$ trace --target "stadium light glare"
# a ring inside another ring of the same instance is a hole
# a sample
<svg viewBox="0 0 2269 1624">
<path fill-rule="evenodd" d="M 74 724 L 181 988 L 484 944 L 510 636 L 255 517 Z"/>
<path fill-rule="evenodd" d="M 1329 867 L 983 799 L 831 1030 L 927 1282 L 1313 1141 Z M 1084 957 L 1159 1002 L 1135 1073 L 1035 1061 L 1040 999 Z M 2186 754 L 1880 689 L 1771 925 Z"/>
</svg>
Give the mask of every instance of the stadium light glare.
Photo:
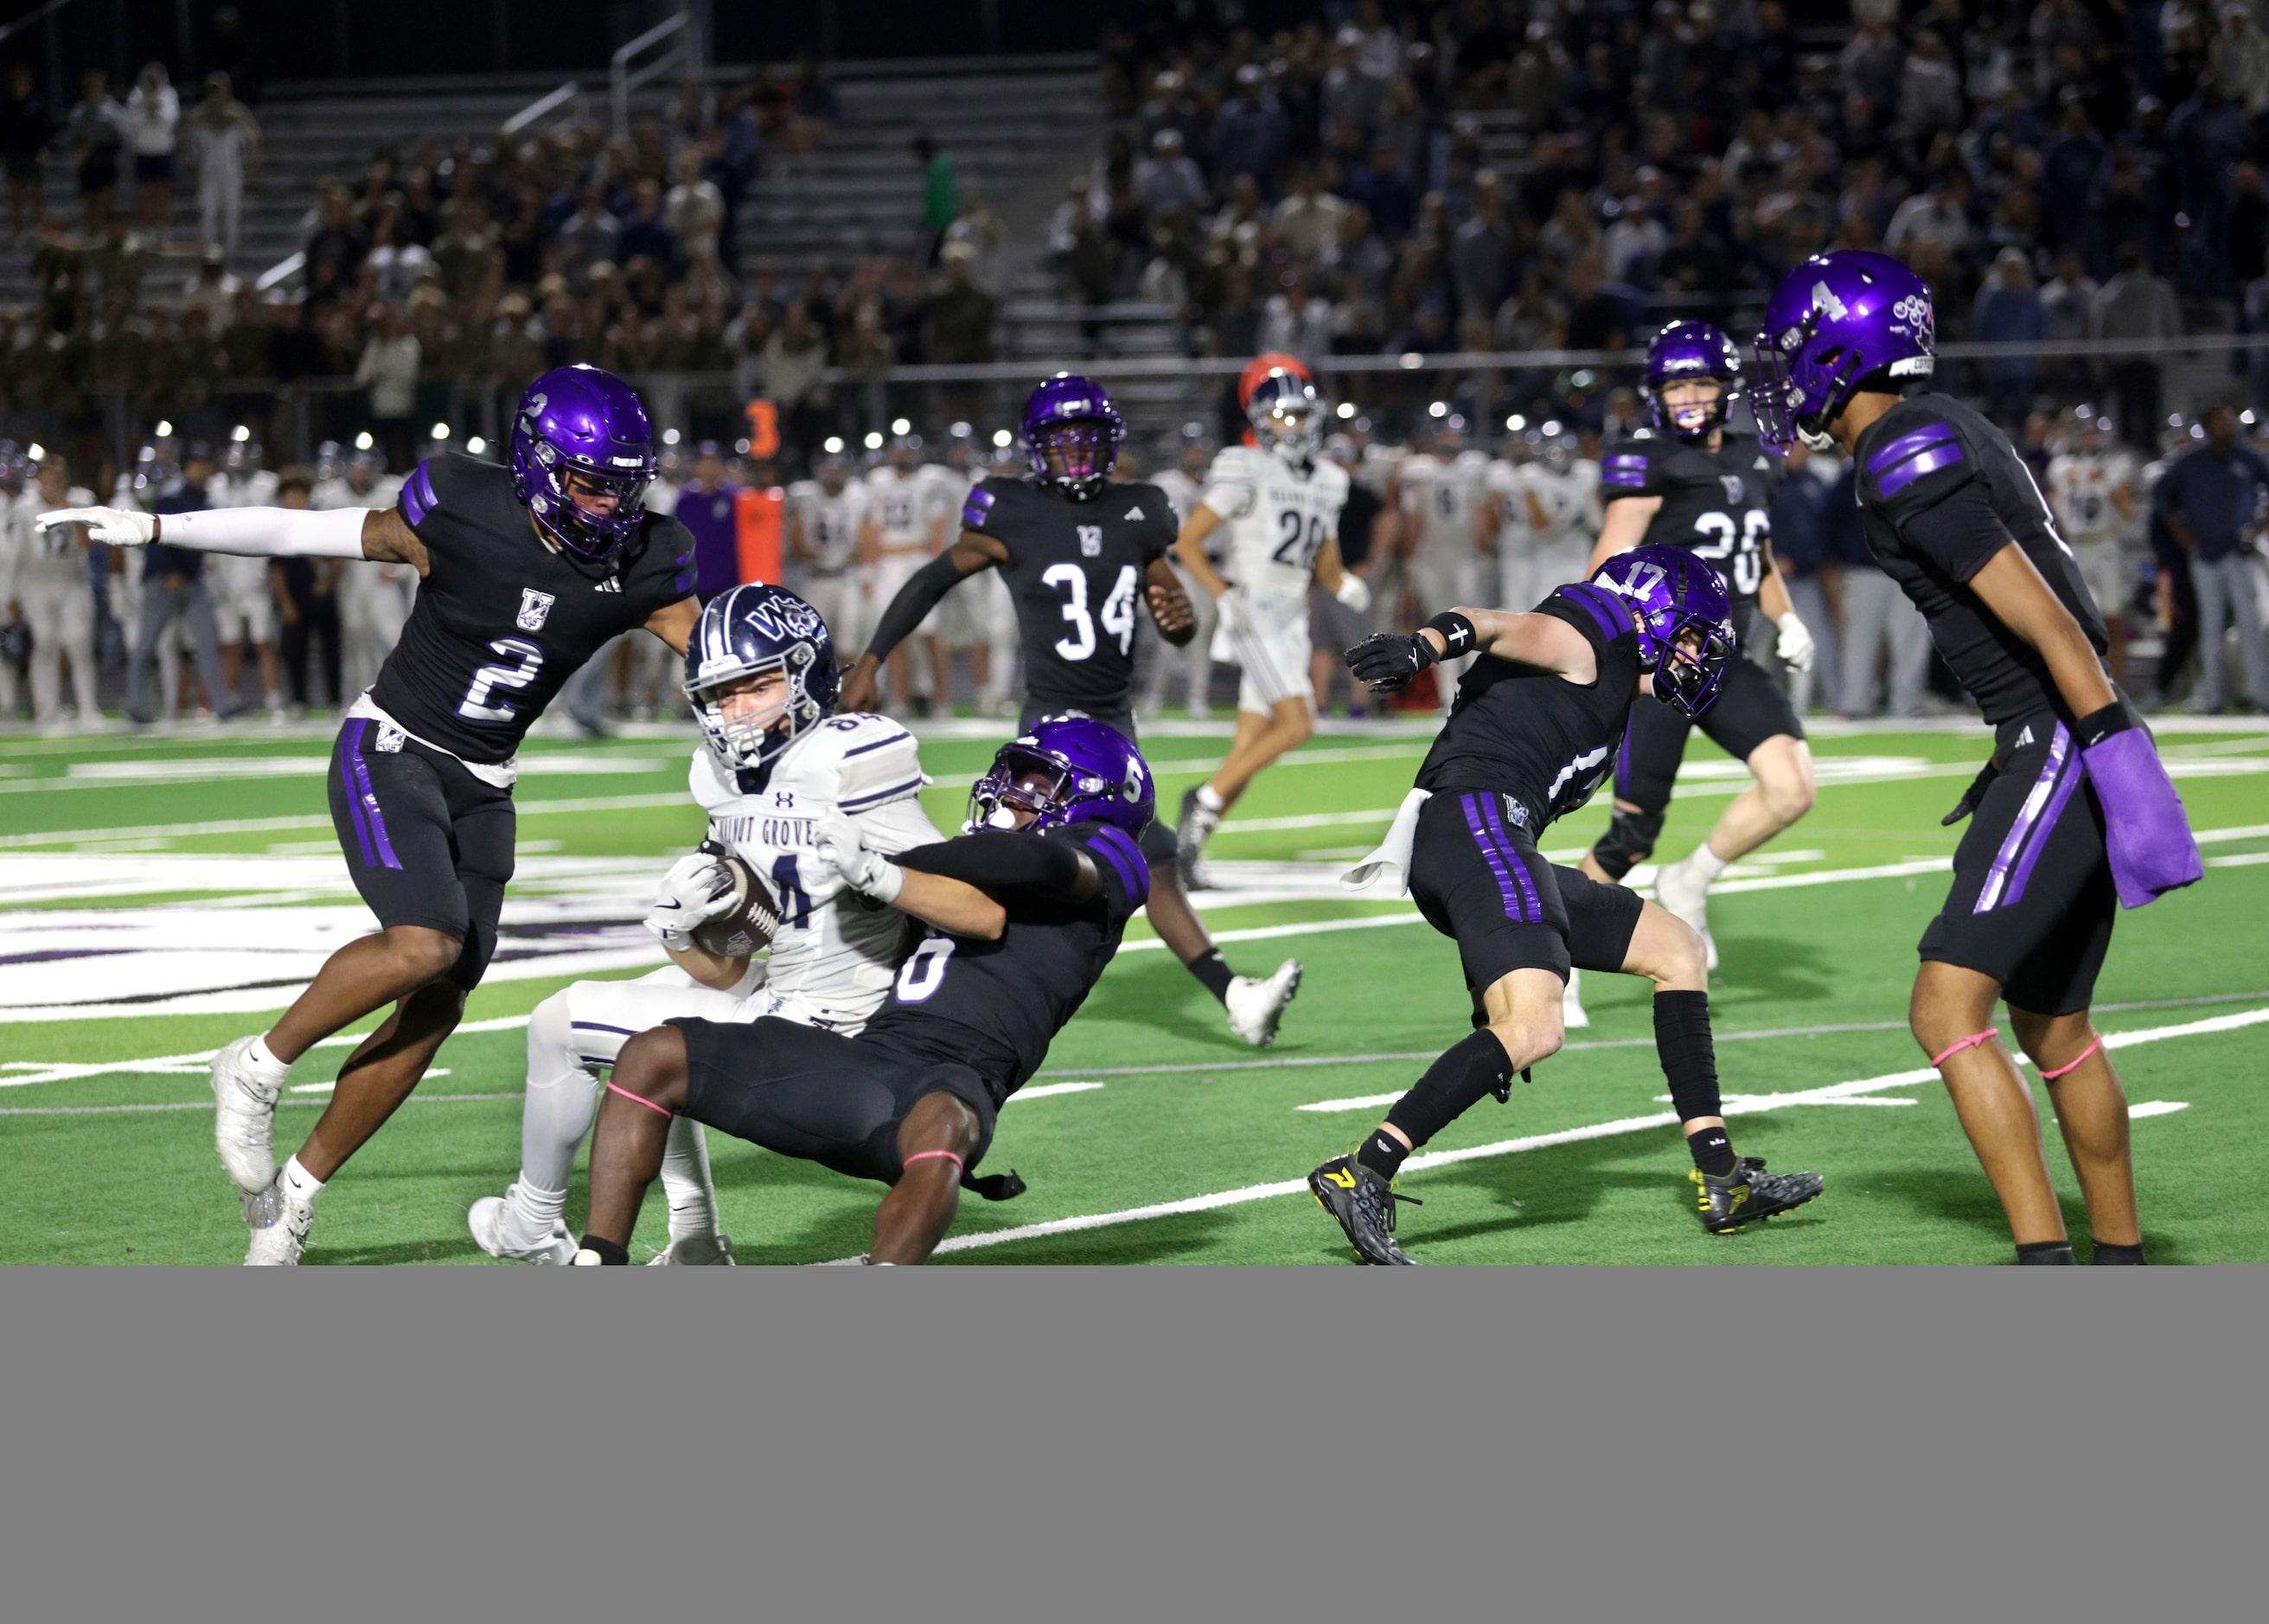
<svg viewBox="0 0 2269 1624">
<path fill-rule="evenodd" d="M 1428 411 L 1430 416 L 1438 419 L 1445 417 L 1448 411 L 1448 406 L 1446 402 L 1438 400 L 1429 403 Z"/>
<path fill-rule="evenodd" d="M 750 439 L 743 438 L 735 440 L 735 454 L 746 455 L 750 452 L 751 443 Z"/>
<path fill-rule="evenodd" d="M 680 440 L 680 432 L 675 428 L 670 428 L 664 431 L 661 441 L 667 446 L 676 446 Z"/>
<path fill-rule="evenodd" d="M 1514 414 L 1508 417 L 1505 422 L 1505 426 L 1508 431 L 1518 432 L 1524 431 L 1526 426 L 1526 417 L 1519 414 Z"/>
<path fill-rule="evenodd" d="M 430 432 L 430 437 L 436 441 L 447 440 L 449 436 L 448 425 L 443 422 L 435 422 Z"/>
<path fill-rule="evenodd" d="M 1336 417 L 1342 420 L 1351 419 L 1355 414 L 1355 407 L 1351 402 L 1341 402 L 1336 408 Z"/>
<path fill-rule="evenodd" d="M 867 450 L 880 450 L 883 442 L 883 437 L 879 431 L 871 431 L 864 437 L 863 445 Z"/>
<path fill-rule="evenodd" d="M 822 448 L 824 453 L 830 454 L 839 454 L 845 449 L 845 441 L 839 436 L 830 436 L 823 443 Z"/>
<path fill-rule="evenodd" d="M 250 439 L 250 432 L 248 426 L 242 424 L 233 426 L 231 434 L 232 443 L 241 444 L 248 443 Z"/>
<path fill-rule="evenodd" d="M 1546 421 L 1542 425 L 1542 432 L 1547 436 L 1556 436 L 1562 432 L 1563 425 L 1557 419 Z"/>
<path fill-rule="evenodd" d="M 35 462 L 44 460 L 48 454 L 43 445 L 35 441 L 28 447 L 27 456 Z"/>
<path fill-rule="evenodd" d="M 156 425 L 153 432 L 155 438 L 161 439 L 171 438 L 174 433 L 174 427 L 169 420 L 160 420 Z"/>
<path fill-rule="evenodd" d="M 902 417 L 892 420 L 890 432 L 894 435 L 903 436 L 910 433 L 912 425 L 909 419 Z"/>
<path fill-rule="evenodd" d="M 950 437 L 957 439 L 970 437 L 972 432 L 972 425 L 965 421 L 957 421 L 950 425 L 949 432 Z"/>
<path fill-rule="evenodd" d="M 1407 370 L 1417 370 L 1423 365 L 1423 356 L 1415 351 L 1408 351 L 1401 354 L 1399 358 L 1399 364 L 1401 368 Z"/>
<path fill-rule="evenodd" d="M 467 441 L 466 449 L 469 454 L 477 457 L 484 454 L 487 447 L 485 439 L 476 435 Z"/>
<path fill-rule="evenodd" d="M 1013 435 L 1009 430 L 1003 428 L 995 431 L 993 436 L 993 443 L 997 448 L 1007 449 L 1013 442 Z"/>
<path fill-rule="evenodd" d="M 374 439 L 370 432 L 366 430 L 358 433 L 353 443 L 357 450 L 369 450 L 374 447 Z"/>
</svg>

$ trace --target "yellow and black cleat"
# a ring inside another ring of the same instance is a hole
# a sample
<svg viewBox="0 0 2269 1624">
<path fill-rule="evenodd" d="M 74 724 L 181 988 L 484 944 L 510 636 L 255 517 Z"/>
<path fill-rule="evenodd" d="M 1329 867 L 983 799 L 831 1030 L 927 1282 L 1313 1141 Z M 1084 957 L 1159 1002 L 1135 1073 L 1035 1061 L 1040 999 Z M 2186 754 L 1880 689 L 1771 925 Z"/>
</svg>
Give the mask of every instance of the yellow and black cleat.
<svg viewBox="0 0 2269 1624">
<path fill-rule="evenodd" d="M 1705 1229 L 1713 1234 L 1731 1234 L 1752 1223 L 1803 1206 L 1823 1193 L 1823 1176 L 1811 1172 L 1779 1175 L 1767 1174 L 1763 1158 L 1741 1157 L 1732 1174 L 1721 1177 L 1709 1175 L 1696 1168 L 1689 1174 L 1698 1191 L 1697 1205 Z"/>
<path fill-rule="evenodd" d="M 1319 1205 L 1336 1220 L 1363 1261 L 1375 1266 L 1410 1266 L 1413 1262 L 1393 1240 L 1397 1204 L 1423 1205 L 1418 1199 L 1398 1194 L 1386 1178 L 1356 1162 L 1352 1155 L 1341 1155 L 1327 1162 L 1312 1172 L 1306 1182 Z"/>
</svg>

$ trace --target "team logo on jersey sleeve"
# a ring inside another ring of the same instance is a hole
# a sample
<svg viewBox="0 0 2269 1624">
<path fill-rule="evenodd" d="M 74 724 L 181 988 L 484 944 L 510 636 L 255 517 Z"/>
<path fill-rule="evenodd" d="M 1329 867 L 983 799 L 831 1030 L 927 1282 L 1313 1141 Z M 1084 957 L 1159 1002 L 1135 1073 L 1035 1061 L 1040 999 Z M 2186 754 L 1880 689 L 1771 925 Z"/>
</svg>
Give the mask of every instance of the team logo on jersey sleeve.
<svg viewBox="0 0 2269 1624">
<path fill-rule="evenodd" d="M 555 594 L 523 588 L 521 602 L 515 617 L 515 623 L 519 629 L 531 632 L 542 630 L 545 625 L 550 610 L 555 601 Z"/>
</svg>

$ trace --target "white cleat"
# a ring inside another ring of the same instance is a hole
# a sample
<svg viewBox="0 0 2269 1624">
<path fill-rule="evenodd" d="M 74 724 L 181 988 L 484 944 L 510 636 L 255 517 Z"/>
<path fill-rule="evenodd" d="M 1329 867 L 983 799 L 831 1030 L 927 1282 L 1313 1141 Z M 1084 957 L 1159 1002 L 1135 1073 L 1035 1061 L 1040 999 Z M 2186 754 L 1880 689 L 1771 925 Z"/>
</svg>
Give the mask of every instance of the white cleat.
<svg viewBox="0 0 2269 1624">
<path fill-rule="evenodd" d="M 246 1054 L 257 1037 L 247 1036 L 218 1051 L 211 1064 L 210 1078 L 217 1105 L 215 1142 L 222 1164 L 240 1190 L 250 1197 L 264 1192 L 276 1178 L 277 1167 L 272 1150 L 274 1113 L 283 1082 L 263 1083 L 253 1074 Z"/>
<path fill-rule="evenodd" d="M 578 1248 L 562 1220 L 555 1219 L 549 1234 L 542 1234 L 518 1206 L 516 1183 L 501 1198 L 492 1197 L 477 1200 L 469 1211 L 469 1228 L 477 1244 L 489 1255 L 503 1259 L 547 1265 L 566 1265 L 573 1259 Z"/>
<path fill-rule="evenodd" d="M 1285 1008 L 1297 994 L 1304 969 L 1297 959 L 1288 959 L 1268 978 L 1237 977 L 1231 978 L 1225 1002 L 1228 1022 L 1234 1034 L 1254 1047 L 1268 1047 L 1275 1038 Z"/>
<path fill-rule="evenodd" d="M 1718 956 L 1708 926 L 1707 907 L 1709 883 L 1694 875 L 1690 859 L 1661 867 L 1654 880 L 1654 894 L 1657 903 L 1692 928 L 1701 936 L 1705 950 L 1705 968 L 1712 972 L 1718 968 Z"/>
<path fill-rule="evenodd" d="M 312 1222 L 312 1204 L 292 1200 L 284 1191 L 280 1178 L 259 1192 L 243 1197 L 243 1214 L 253 1233 L 245 1260 L 246 1266 L 295 1266 L 300 1262 Z"/>
<path fill-rule="evenodd" d="M 1568 1030 L 1585 1028 L 1590 1024 L 1589 1017 L 1581 1002 L 1579 992 L 1580 971 L 1571 967 L 1563 993 L 1562 1003 L 1563 1026 Z"/>
<path fill-rule="evenodd" d="M 721 1234 L 681 1237 L 648 1261 L 647 1266 L 737 1266 L 729 1238 Z"/>
</svg>

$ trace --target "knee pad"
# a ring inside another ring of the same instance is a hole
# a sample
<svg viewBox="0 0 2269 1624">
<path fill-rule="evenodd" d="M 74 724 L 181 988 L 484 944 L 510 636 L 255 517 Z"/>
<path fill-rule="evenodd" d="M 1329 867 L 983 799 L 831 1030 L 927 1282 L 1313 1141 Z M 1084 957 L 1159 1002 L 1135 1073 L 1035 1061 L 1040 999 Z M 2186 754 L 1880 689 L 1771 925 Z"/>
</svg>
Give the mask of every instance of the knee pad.
<svg viewBox="0 0 2269 1624">
<path fill-rule="evenodd" d="M 1666 818 L 1666 812 L 1637 813 L 1614 808 L 1608 828 L 1591 851 L 1594 860 L 1613 880 L 1621 882 L 1633 867 L 1652 854 Z"/>
</svg>

